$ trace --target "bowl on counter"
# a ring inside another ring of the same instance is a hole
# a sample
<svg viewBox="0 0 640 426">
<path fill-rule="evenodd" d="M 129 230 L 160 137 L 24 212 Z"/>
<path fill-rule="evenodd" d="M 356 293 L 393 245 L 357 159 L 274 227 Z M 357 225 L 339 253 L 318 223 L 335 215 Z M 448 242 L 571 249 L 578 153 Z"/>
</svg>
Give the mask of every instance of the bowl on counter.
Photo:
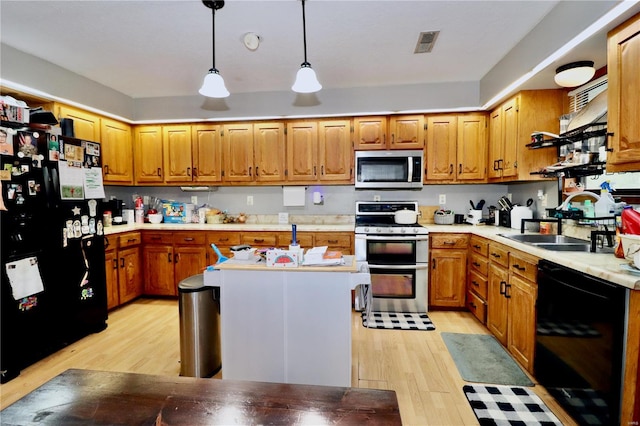
<svg viewBox="0 0 640 426">
<path fill-rule="evenodd" d="M 154 213 L 156 214 L 148 214 L 148 218 L 150 223 L 154 224 L 158 224 L 162 222 L 163 218 L 163 215 L 158 213 Z"/>
</svg>

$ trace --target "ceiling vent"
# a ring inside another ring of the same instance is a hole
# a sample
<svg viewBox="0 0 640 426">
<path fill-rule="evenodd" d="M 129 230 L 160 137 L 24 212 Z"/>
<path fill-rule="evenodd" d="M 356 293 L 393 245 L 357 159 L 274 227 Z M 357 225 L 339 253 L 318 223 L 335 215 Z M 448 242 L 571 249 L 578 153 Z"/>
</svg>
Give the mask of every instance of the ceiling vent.
<svg viewBox="0 0 640 426">
<path fill-rule="evenodd" d="M 439 33 L 439 31 L 431 31 L 427 32 L 420 32 L 414 53 L 428 53 L 432 50 Z"/>
</svg>

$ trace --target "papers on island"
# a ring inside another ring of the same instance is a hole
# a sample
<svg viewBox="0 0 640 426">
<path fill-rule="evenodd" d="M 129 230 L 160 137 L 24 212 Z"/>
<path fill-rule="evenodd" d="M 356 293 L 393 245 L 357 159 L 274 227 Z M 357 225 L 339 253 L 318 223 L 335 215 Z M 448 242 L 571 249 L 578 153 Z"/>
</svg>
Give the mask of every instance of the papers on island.
<svg viewBox="0 0 640 426">
<path fill-rule="evenodd" d="M 344 265 L 344 259 L 340 251 L 328 251 L 326 245 L 309 249 L 304 253 L 302 265 L 305 266 L 323 266 Z"/>
</svg>

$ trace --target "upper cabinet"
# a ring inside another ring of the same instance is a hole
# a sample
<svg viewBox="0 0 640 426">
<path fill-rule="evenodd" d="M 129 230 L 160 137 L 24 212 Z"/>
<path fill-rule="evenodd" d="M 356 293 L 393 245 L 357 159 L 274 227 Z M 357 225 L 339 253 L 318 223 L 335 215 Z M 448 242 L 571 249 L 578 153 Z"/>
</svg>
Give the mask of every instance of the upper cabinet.
<svg viewBox="0 0 640 426">
<path fill-rule="evenodd" d="M 285 180 L 285 143 L 284 124 L 280 122 L 257 122 L 255 123 L 239 123 L 223 125 L 223 135 L 224 181 L 235 182 L 281 182 Z"/>
<path fill-rule="evenodd" d="M 287 182 L 298 182 L 320 181 L 349 183 L 352 179 L 352 148 L 350 136 L 350 120 L 311 120 L 309 121 L 293 121 L 287 123 Z"/>
<path fill-rule="evenodd" d="M 100 117 L 94 114 L 64 105 L 56 105 L 56 115 L 59 121 L 64 118 L 73 120 L 74 136 L 76 138 L 91 141 L 100 142 L 101 136 Z"/>
<path fill-rule="evenodd" d="M 559 118 L 563 111 L 563 90 L 534 90 L 521 92 L 501 105 L 490 113 L 489 147 L 488 172 L 489 181 L 520 181 L 541 179 L 539 175 L 534 177 L 529 173 L 537 171 L 557 161 L 557 152 L 553 147 L 536 150 L 529 150 L 526 145 L 531 142 L 531 133 L 538 131 L 544 131 L 559 134 Z"/>
<path fill-rule="evenodd" d="M 354 150 L 383 150 L 389 148 L 388 143 L 390 139 L 387 132 L 388 126 L 388 118 L 385 116 L 372 116 L 368 117 L 355 117 L 353 124 L 353 132 Z"/>
<path fill-rule="evenodd" d="M 486 129 L 486 115 L 482 113 L 475 114 L 445 115 L 437 115 L 427 116 L 426 161 L 426 170 L 425 177 L 426 181 L 456 182 L 485 181 L 486 177 L 486 160 L 487 152 Z"/>
<path fill-rule="evenodd" d="M 133 150 L 132 143 L 132 135 L 131 128 L 128 124 L 104 118 L 101 118 L 101 140 L 103 179 L 104 184 L 132 184 L 134 180 L 132 154 Z"/>
<path fill-rule="evenodd" d="M 191 182 L 193 178 L 193 161 L 191 145 L 192 145 L 191 126 L 187 125 L 172 125 L 168 126 L 163 126 L 162 132 L 163 148 L 163 158 L 164 182 Z"/>
<path fill-rule="evenodd" d="M 163 146 L 163 135 L 161 126 L 136 126 L 134 129 L 134 151 L 135 173 L 135 182 L 139 184 L 164 183 Z"/>
<path fill-rule="evenodd" d="M 192 181 L 196 183 L 219 183 L 222 179 L 222 145 L 219 125 L 194 125 L 191 130 L 192 142 L 191 146 L 192 152 Z"/>
<path fill-rule="evenodd" d="M 608 155 L 606 168 L 607 172 L 630 171 L 640 171 L 640 98 L 638 94 L 640 90 L 640 13 L 608 33 L 608 59 L 607 63 L 608 81 L 608 131 L 611 135 L 608 146 L 612 151 Z"/>
<path fill-rule="evenodd" d="M 390 117 L 390 134 L 391 138 L 390 145 L 390 149 L 423 149 L 425 145 L 424 115 L 395 115 Z"/>
</svg>

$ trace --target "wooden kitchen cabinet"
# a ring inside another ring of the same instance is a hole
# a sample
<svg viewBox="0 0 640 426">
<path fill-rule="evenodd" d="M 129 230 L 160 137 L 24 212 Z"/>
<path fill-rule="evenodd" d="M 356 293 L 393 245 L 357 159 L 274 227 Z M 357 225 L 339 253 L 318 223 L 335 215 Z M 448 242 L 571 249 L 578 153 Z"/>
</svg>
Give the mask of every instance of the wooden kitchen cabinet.
<svg viewBox="0 0 640 426">
<path fill-rule="evenodd" d="M 222 132 L 224 167 L 224 180 L 232 182 L 281 182 L 285 180 L 285 147 L 284 124 L 277 122 L 265 122 L 263 123 L 243 123 L 223 125 L 223 134 Z"/>
<path fill-rule="evenodd" d="M 253 232 L 242 232 L 240 235 L 240 244 L 247 244 L 252 247 L 259 248 L 270 248 L 278 246 L 278 238 L 277 233 L 265 231 L 257 231 Z"/>
<path fill-rule="evenodd" d="M 366 117 L 355 117 L 353 120 L 353 138 L 355 150 L 383 150 L 388 149 L 388 145 L 390 141 L 388 134 L 388 118 L 385 116 L 370 116 Z"/>
<path fill-rule="evenodd" d="M 61 104 L 55 104 L 56 114 L 59 121 L 64 118 L 73 119 L 74 137 L 76 138 L 90 141 L 101 142 L 101 131 L 100 116 L 78 109 Z"/>
<path fill-rule="evenodd" d="M 607 132 L 611 135 L 608 142 L 608 146 L 612 151 L 608 154 L 606 168 L 607 172 L 640 171 L 640 127 L 637 122 L 640 115 L 640 99 L 637 95 L 640 91 L 640 13 L 608 33 L 607 56 L 608 88 L 608 117 Z"/>
<path fill-rule="evenodd" d="M 255 170 L 254 177 L 256 182 L 281 182 L 285 180 L 285 130 L 284 123 L 280 122 L 266 122 L 264 123 L 255 123 L 253 127 L 254 129 L 254 160 Z"/>
<path fill-rule="evenodd" d="M 487 153 L 486 130 L 486 114 L 477 114 L 441 115 L 433 115 L 427 116 L 427 145 L 425 158 L 426 170 L 425 181 L 462 182 L 484 182 L 486 177 L 486 157 Z"/>
<path fill-rule="evenodd" d="M 136 126 L 134 129 L 134 158 L 135 182 L 138 184 L 159 184 L 164 182 L 164 159 L 163 134 L 161 126 Z"/>
<path fill-rule="evenodd" d="M 425 120 L 424 115 L 391 115 L 389 122 L 391 140 L 389 146 L 390 149 L 423 149 L 425 145 Z"/>
<path fill-rule="evenodd" d="M 490 113 L 488 175 L 489 181 L 499 181 L 503 182 L 514 181 L 538 180 L 543 178 L 539 175 L 530 175 L 557 161 L 557 151 L 555 147 L 551 147 L 534 150 L 529 149 L 525 146 L 531 142 L 531 133 L 538 131 L 546 131 L 559 134 L 559 118 L 563 111 L 563 102 L 564 90 L 534 90 L 522 91 L 512 98 L 506 101 Z"/>
<path fill-rule="evenodd" d="M 193 179 L 193 166 L 191 126 L 187 125 L 171 125 L 162 127 L 163 153 L 163 157 L 164 181 L 168 183 L 191 183 Z"/>
<path fill-rule="evenodd" d="M 112 309 L 138 297 L 143 294 L 142 277 L 140 250 L 141 238 L 140 232 L 128 232 L 121 234 L 115 234 L 105 237 L 107 241 L 107 245 L 105 251 L 105 260 L 107 288 L 107 303 L 108 309 Z"/>
<path fill-rule="evenodd" d="M 349 182 L 353 176 L 352 170 L 353 166 L 352 156 L 353 150 L 350 135 L 350 120 L 320 120 L 318 128 L 318 135 L 319 141 L 318 146 L 319 172 L 319 181 L 334 181 Z"/>
<path fill-rule="evenodd" d="M 352 151 L 350 135 L 350 120 L 322 120 L 320 121 L 292 121 L 287 123 L 287 147 L 286 151 L 287 163 L 287 181 L 292 182 L 324 181 L 329 182 L 350 182 L 352 178 Z"/>
<path fill-rule="evenodd" d="M 178 292 L 178 283 L 184 279 L 203 272 L 207 265 L 207 257 L 206 234 L 194 231 L 179 231 L 175 232 L 159 232 L 147 233 L 143 236 L 144 248 L 145 295 L 176 296 Z"/>
<path fill-rule="evenodd" d="M 132 132 L 131 128 L 128 124 L 105 118 L 101 118 L 101 138 L 100 136 L 102 160 L 103 178 L 104 184 L 113 184 L 122 185 L 133 184 L 134 180 Z"/>
<path fill-rule="evenodd" d="M 314 234 L 309 232 L 297 232 L 296 236 L 298 245 L 304 249 L 305 251 L 310 248 L 314 247 Z M 277 243 L 276 247 L 283 248 L 287 249 L 289 245 L 292 244 L 292 232 L 278 232 L 277 235 Z"/>
<path fill-rule="evenodd" d="M 465 308 L 466 271 L 468 251 L 468 234 L 430 234 L 430 266 L 431 270 L 429 276 L 429 307 L 456 308 Z"/>
<path fill-rule="evenodd" d="M 229 247 L 240 244 L 241 240 L 239 232 L 225 231 L 206 232 L 206 245 L 209 252 L 209 263 L 214 264 L 218 261 L 218 257 L 210 246 L 214 243 L 223 255 L 230 258 L 232 254 Z"/>
<path fill-rule="evenodd" d="M 537 258 L 522 252 L 510 249 L 497 243 L 490 243 L 490 260 L 494 254 L 489 267 L 487 327 L 525 369 L 532 373 L 535 341 L 535 305 L 537 290 L 536 284 Z"/>
<path fill-rule="evenodd" d="M 487 239 L 474 235 L 470 238 L 469 251 L 469 266 L 467 276 L 467 284 L 466 289 L 467 293 L 466 302 L 467 307 L 481 323 L 486 324 L 486 319 L 488 300 L 488 282 L 489 270 L 488 249 L 489 243 Z"/>
<path fill-rule="evenodd" d="M 327 250 L 332 251 L 341 251 L 345 255 L 354 253 L 353 240 L 353 234 L 348 232 L 316 232 L 314 236 L 314 245 L 318 247 L 321 246 L 327 246 Z"/>
<path fill-rule="evenodd" d="M 192 138 L 191 148 L 192 150 L 192 182 L 202 184 L 218 183 L 222 181 L 223 159 L 221 138 L 219 125 L 194 125 L 191 132 Z"/>
</svg>

